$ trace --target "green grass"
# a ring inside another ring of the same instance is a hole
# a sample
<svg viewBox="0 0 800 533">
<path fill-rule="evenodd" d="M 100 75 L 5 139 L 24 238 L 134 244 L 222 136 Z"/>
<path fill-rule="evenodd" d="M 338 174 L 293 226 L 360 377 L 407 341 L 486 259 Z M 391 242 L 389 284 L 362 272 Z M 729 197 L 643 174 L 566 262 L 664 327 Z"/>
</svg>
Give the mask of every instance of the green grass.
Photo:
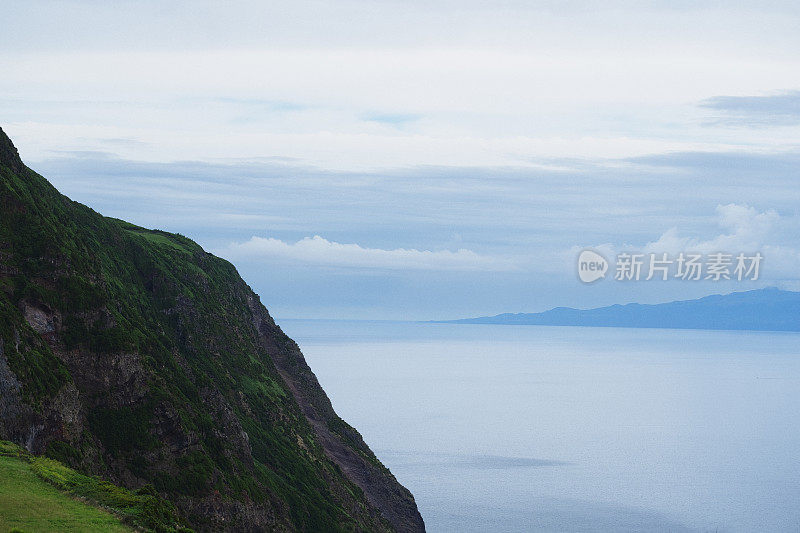
<svg viewBox="0 0 800 533">
<path fill-rule="evenodd" d="M 108 512 L 92 506 L 62 492 L 36 475 L 28 462 L 20 457 L 0 456 L 0 533 L 5 533 L 15 530 L 27 533 L 72 531 L 91 532 L 131 532 L 131 528 L 124 525 L 119 518 Z"/>
<path fill-rule="evenodd" d="M 162 232 L 154 230 L 146 230 L 142 228 L 131 229 L 126 227 L 125 229 L 131 233 L 139 236 L 152 243 L 167 246 L 184 253 L 189 254 L 192 253 L 179 243 L 170 235 L 165 232 Z"/>
<path fill-rule="evenodd" d="M 120 532 L 132 531 L 134 526 L 137 530 L 166 532 L 185 531 L 178 522 L 174 507 L 169 503 L 159 498 L 151 488 L 132 492 L 95 477 L 83 475 L 52 459 L 31 456 L 19 447 L 9 442 L 0 441 L 0 533 L 5 533 L 15 529 L 25 532 L 53 531 Z"/>
</svg>

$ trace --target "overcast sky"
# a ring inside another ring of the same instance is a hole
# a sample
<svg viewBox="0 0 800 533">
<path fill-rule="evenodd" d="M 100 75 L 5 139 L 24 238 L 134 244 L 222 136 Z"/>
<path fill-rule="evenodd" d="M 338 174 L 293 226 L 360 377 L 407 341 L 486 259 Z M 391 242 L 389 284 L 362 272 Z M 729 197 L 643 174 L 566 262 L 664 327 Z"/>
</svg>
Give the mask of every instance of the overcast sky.
<svg viewBox="0 0 800 533">
<path fill-rule="evenodd" d="M 584 307 L 632 301 L 655 302 L 770 285 L 800 290 L 800 7 L 794 2 L 501 2 L 406 1 L 178 2 L 28 1 L 6 6 L 0 24 L 0 123 L 17 145 L 25 161 L 70 196 L 108 215 L 187 235 L 234 263 L 277 317 L 446 318 L 544 309 L 560 305 Z M 764 253 L 763 277 L 756 283 L 649 282 L 580 284 L 575 273 L 575 254 L 589 246 L 612 257 L 622 249 L 673 252 L 685 249 Z"/>
</svg>

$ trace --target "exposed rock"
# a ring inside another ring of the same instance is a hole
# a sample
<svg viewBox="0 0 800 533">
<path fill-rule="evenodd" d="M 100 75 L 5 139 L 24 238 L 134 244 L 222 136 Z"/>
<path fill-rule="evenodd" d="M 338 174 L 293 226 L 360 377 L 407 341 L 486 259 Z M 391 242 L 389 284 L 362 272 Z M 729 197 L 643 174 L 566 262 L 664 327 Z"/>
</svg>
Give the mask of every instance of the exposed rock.
<svg viewBox="0 0 800 533">
<path fill-rule="evenodd" d="M 0 439 L 11 440 L 21 443 L 27 441 L 28 428 L 32 426 L 35 417 L 32 409 L 20 400 L 21 385 L 16 377 L 10 370 L 4 351 L 4 340 L 0 337 L 0 420 L 5 421 L 0 426 Z"/>
<path fill-rule="evenodd" d="M 55 332 L 59 321 L 58 315 L 46 306 L 39 307 L 23 300 L 21 305 L 24 316 L 29 325 L 39 334 L 44 335 Z"/>
</svg>

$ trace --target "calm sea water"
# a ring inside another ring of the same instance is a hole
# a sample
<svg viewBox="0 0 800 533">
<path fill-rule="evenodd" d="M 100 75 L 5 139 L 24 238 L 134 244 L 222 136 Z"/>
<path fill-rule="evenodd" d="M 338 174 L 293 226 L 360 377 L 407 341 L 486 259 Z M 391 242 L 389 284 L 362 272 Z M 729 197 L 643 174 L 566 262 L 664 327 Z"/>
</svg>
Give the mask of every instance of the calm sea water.
<svg viewBox="0 0 800 533">
<path fill-rule="evenodd" d="M 283 320 L 280 324 L 300 345 L 339 414 L 360 430 L 368 444 L 403 484 L 412 490 L 430 532 L 573 531 L 800 531 L 800 334 L 512 326 Z"/>
</svg>

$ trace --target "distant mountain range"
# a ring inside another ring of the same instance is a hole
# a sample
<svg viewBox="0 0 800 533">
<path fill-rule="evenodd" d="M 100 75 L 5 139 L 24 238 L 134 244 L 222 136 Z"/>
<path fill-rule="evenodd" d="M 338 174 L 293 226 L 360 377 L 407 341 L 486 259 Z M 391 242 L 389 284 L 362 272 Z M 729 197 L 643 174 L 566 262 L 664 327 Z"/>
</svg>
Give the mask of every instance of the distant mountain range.
<svg viewBox="0 0 800 533">
<path fill-rule="evenodd" d="M 625 305 L 615 305 L 585 310 L 561 307 L 538 313 L 506 313 L 495 316 L 446 321 L 450 323 L 471 324 L 537 325 L 689 329 L 781 331 L 800 331 L 800 292 L 783 291 L 773 287 L 764 289 L 709 296 L 698 299 L 650 305 L 634 303 Z"/>
</svg>

